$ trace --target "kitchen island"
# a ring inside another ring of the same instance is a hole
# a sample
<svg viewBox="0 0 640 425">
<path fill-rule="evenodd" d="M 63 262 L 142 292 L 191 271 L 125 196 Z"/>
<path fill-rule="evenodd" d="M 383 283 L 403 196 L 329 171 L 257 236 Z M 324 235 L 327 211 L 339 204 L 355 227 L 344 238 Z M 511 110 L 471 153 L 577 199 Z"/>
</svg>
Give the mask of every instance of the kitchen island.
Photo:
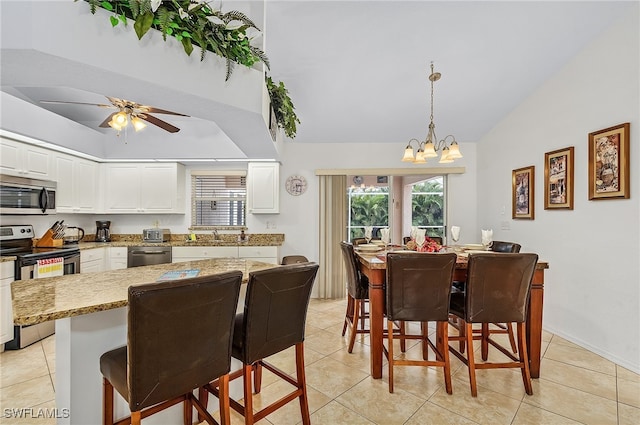
<svg viewBox="0 0 640 425">
<path fill-rule="evenodd" d="M 11 284 L 15 324 L 27 325 L 34 324 L 50 320 L 56 320 L 56 373 L 55 384 L 58 424 L 99 424 L 102 420 L 102 376 L 99 369 L 99 357 L 106 351 L 127 344 L 127 288 L 132 285 L 153 283 L 168 271 L 199 269 L 199 277 L 234 270 L 243 271 L 243 284 L 247 281 L 250 272 L 271 268 L 273 264 L 235 258 L 218 258 L 213 259 L 141 267 L 104 272 L 72 275 L 32 280 L 16 281 Z M 178 405 L 166 411 L 146 419 L 144 423 L 182 423 L 182 407 Z M 128 414 L 128 406 L 119 395 L 116 399 L 116 418 Z M 217 410 L 217 402 L 214 398 L 209 404 L 213 411 Z M 245 289 L 244 284 L 241 290 L 241 300 Z"/>
</svg>

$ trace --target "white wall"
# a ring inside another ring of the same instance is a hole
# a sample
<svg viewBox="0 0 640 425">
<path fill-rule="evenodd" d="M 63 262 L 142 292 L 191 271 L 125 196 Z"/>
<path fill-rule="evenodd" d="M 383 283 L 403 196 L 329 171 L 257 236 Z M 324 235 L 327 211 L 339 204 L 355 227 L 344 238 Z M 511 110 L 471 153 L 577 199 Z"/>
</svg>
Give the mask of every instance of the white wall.
<svg viewBox="0 0 640 425">
<path fill-rule="evenodd" d="M 638 5 L 631 13 L 588 46 L 498 125 L 478 143 L 478 223 L 481 228 L 494 228 L 494 239 L 517 241 L 523 245 L 523 251 L 539 253 L 541 259 L 549 261 L 550 269 L 545 273 L 544 328 L 549 331 L 601 355 L 636 372 L 640 372 L 640 275 L 639 271 L 640 245 L 639 224 L 640 204 L 638 172 L 640 168 L 639 51 Z M 588 201 L 588 133 L 630 121 L 631 185 L 631 199 Z M 575 146 L 575 191 L 574 210 L 544 210 L 544 153 L 569 146 Z M 511 170 L 531 165 L 535 165 L 535 220 L 511 220 Z M 510 230 L 500 230 L 503 220 L 510 224 Z"/>
</svg>

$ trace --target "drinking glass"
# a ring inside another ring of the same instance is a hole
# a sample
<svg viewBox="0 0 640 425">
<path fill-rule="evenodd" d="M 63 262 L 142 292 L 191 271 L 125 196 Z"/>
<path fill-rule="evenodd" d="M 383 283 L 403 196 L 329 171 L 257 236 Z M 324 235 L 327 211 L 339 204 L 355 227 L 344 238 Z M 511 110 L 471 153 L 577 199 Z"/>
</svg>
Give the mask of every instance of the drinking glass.
<svg viewBox="0 0 640 425">
<path fill-rule="evenodd" d="M 369 244 L 372 238 L 373 226 L 365 226 L 364 229 L 365 234 L 364 234 L 367 244 Z"/>
</svg>

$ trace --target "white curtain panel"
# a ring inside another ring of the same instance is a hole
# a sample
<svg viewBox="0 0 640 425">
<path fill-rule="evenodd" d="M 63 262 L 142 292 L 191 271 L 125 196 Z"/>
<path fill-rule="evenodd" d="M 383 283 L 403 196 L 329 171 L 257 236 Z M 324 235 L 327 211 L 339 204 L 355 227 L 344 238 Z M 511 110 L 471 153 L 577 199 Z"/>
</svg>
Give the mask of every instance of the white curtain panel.
<svg viewBox="0 0 640 425">
<path fill-rule="evenodd" d="M 320 175 L 319 180 L 320 211 L 319 230 L 319 269 L 317 282 L 318 286 L 318 298 L 333 299 L 345 298 L 346 294 L 346 274 L 339 243 L 346 239 L 347 216 L 346 175 L 334 175 L 330 176 Z"/>
</svg>

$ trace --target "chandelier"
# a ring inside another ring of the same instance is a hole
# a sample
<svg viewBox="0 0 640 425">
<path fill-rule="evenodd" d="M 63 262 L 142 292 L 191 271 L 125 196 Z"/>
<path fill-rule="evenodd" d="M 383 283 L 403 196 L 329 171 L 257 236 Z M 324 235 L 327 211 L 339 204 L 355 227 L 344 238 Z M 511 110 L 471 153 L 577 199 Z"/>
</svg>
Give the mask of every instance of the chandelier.
<svg viewBox="0 0 640 425">
<path fill-rule="evenodd" d="M 434 96 L 433 83 L 441 78 L 440 72 L 434 72 L 434 65 L 431 61 L 431 73 L 429 77 L 431 88 L 431 112 L 430 117 L 429 130 L 425 141 L 420 141 L 414 138 L 410 140 L 404 151 L 403 162 L 411 162 L 417 164 L 422 164 L 426 163 L 428 158 L 434 158 L 438 156 L 437 152 L 442 150 L 439 163 L 450 163 L 459 158 L 463 157 L 459 149 L 459 146 L 453 135 L 449 135 L 439 141 L 435 133 L 435 126 L 433 120 L 433 102 Z M 417 146 L 417 151 L 415 157 L 412 145 L 414 141 Z M 451 142 L 447 146 L 447 140 L 451 137 Z"/>
</svg>

